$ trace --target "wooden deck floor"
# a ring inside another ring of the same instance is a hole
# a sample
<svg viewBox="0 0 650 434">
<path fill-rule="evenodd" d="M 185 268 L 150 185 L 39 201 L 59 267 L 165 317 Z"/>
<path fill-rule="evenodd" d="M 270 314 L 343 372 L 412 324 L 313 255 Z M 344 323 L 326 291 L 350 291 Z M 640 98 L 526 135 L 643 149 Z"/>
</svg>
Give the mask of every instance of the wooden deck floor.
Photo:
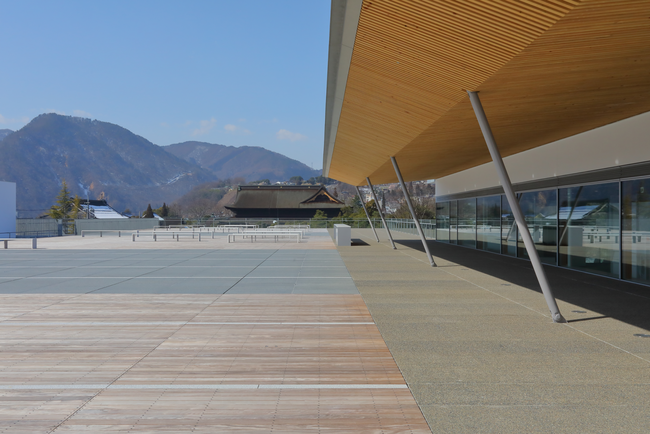
<svg viewBox="0 0 650 434">
<path fill-rule="evenodd" d="M 431 432 L 366 307 L 360 295 L 236 294 L 90 294 L 3 294 L 0 301 L 0 433 L 71 432 L 190 432 L 205 433 L 228 432 L 317 432 L 356 433 Z"/>
</svg>

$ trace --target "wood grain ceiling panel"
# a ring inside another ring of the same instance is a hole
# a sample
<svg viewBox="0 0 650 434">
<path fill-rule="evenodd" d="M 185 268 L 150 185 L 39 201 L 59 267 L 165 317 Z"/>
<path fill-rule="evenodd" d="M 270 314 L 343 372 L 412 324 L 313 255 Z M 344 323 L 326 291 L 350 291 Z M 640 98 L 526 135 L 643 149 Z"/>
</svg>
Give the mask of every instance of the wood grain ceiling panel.
<svg viewBox="0 0 650 434">
<path fill-rule="evenodd" d="M 574 10 L 478 87 L 485 110 L 503 157 L 514 154 L 639 114 L 650 110 L 650 2 L 641 0 L 621 2 L 591 1 Z M 467 97 L 395 154 L 407 180 L 441 177 L 491 161 Z M 395 182 L 395 176 L 391 166 L 384 164 L 370 177 L 378 182 Z"/>
<path fill-rule="evenodd" d="M 378 177 L 377 182 L 393 182 L 394 176 L 388 178 L 389 158 L 395 154 L 424 156 L 438 153 L 425 151 L 433 144 L 426 139 L 434 132 L 429 130 L 438 122 L 447 118 L 454 108 L 466 98 L 465 89 L 476 89 L 500 70 L 575 6 L 576 1 L 549 1 L 545 2 L 505 1 L 495 2 L 473 1 L 460 2 L 396 0 L 365 0 L 362 9 L 329 173 L 330 177 L 357 185 L 365 183 L 365 177 L 371 175 Z M 466 158 L 451 158 L 457 166 L 471 155 L 469 149 Z M 480 157 L 471 154 L 472 161 L 480 161 Z M 453 131 L 457 127 L 451 124 L 448 130 Z M 410 145 L 416 146 L 413 150 L 405 150 Z M 423 179 L 411 176 L 404 173 L 410 179 Z"/>
</svg>

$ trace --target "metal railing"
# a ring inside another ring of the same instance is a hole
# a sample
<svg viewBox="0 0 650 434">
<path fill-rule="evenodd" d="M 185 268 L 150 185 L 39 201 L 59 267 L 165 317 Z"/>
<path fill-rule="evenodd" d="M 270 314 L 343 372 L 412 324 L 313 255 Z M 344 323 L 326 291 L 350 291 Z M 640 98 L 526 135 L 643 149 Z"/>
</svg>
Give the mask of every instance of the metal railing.
<svg viewBox="0 0 650 434">
<path fill-rule="evenodd" d="M 347 224 L 354 228 L 368 228 L 370 227 L 367 219 L 324 218 L 322 219 L 315 218 L 299 219 L 253 218 L 242 219 L 200 220 L 187 221 L 187 224 L 198 225 L 204 225 L 208 227 L 218 226 L 255 225 L 262 229 L 272 226 L 303 226 L 308 225 L 312 228 L 326 228 L 330 229 L 334 227 L 334 224 Z M 373 224 L 382 228 L 380 219 L 373 219 Z M 175 225 L 179 219 L 174 219 Z"/>
<path fill-rule="evenodd" d="M 396 231 L 403 232 L 415 235 L 418 235 L 417 229 L 415 223 L 412 219 L 387 219 L 386 222 L 389 228 L 390 229 Z M 427 239 L 436 239 L 436 224 L 435 220 L 421 219 L 420 224 Z"/>
<path fill-rule="evenodd" d="M 287 226 L 309 225 L 313 229 L 323 228 L 332 229 L 335 224 L 346 224 L 354 228 L 370 228 L 369 223 L 367 219 L 328 218 L 320 219 L 316 218 L 300 219 L 246 218 L 248 219 L 194 220 L 186 220 L 184 226 L 204 226 L 210 228 L 220 226 L 255 225 L 262 229 L 274 226 L 278 227 Z M 17 219 L 17 230 L 13 235 L 20 238 L 37 238 L 61 236 L 75 232 L 75 220 L 64 221 L 49 219 Z M 413 219 L 386 219 L 387 225 L 392 230 L 417 235 L 417 231 Z M 435 220 L 419 220 L 427 239 L 436 239 L 436 225 Z M 384 229 L 380 219 L 372 219 L 373 225 L 379 229 Z M 116 230 L 121 229 L 125 232 L 129 230 L 125 228 L 113 228 L 105 227 L 104 231 Z M 178 225 L 179 219 L 175 219 L 173 224 Z M 163 222 L 160 229 L 164 230 L 165 226 Z M 11 234 L 7 233 L 3 235 L 10 238 Z"/>
</svg>

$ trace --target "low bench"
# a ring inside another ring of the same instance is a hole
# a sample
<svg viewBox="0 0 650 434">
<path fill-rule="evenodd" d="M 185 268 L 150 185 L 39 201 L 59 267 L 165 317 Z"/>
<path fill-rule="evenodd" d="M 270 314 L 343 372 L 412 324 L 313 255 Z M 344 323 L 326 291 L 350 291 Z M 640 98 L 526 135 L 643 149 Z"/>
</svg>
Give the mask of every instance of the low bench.
<svg viewBox="0 0 650 434">
<path fill-rule="evenodd" d="M 308 230 L 310 229 L 310 225 L 303 225 L 297 224 L 299 225 L 277 225 L 269 226 L 269 228 L 285 229 L 304 229 Z"/>
<path fill-rule="evenodd" d="M 129 232 L 131 231 L 113 230 L 82 230 L 81 233 L 81 237 L 85 237 L 87 234 L 98 233 L 100 237 L 103 237 L 103 233 L 117 233 L 119 238 L 120 236 L 121 238 L 121 233 L 124 232 Z"/>
<path fill-rule="evenodd" d="M 4 249 L 8 249 L 8 243 L 10 242 L 17 241 L 21 241 L 29 240 L 31 243 L 31 249 L 37 249 L 37 238 L 4 238 L 0 239 L 4 244 Z"/>
<path fill-rule="evenodd" d="M 208 233 L 196 232 L 184 231 L 186 232 L 178 231 L 168 231 L 158 232 L 154 231 L 150 232 L 139 232 L 132 233 L 132 241 L 135 242 L 136 241 L 136 237 L 140 237 L 140 235 L 151 235 L 151 237 L 155 242 L 159 238 L 163 238 L 167 236 L 171 236 L 171 239 L 176 239 L 178 242 L 180 237 L 190 237 L 190 235 L 192 239 L 198 238 L 198 241 L 201 241 L 202 235 L 204 239 L 209 235 L 213 240 L 215 237 L 214 232 Z"/>
<path fill-rule="evenodd" d="M 235 230 L 238 232 L 240 232 L 244 230 L 256 229 L 260 226 L 256 225 L 220 225 L 212 227 L 216 230 L 221 229 L 221 232 L 230 232 L 231 230 Z"/>
<path fill-rule="evenodd" d="M 204 226 L 187 226 L 174 225 L 170 226 L 163 226 L 155 227 L 151 228 L 151 230 L 156 232 L 179 231 L 193 231 L 191 232 L 199 231 L 203 229 L 209 229 Z"/>
<path fill-rule="evenodd" d="M 300 243 L 302 239 L 302 233 L 295 231 L 279 231 L 250 231 L 241 233 L 233 234 L 228 234 L 228 242 L 230 243 L 235 241 L 236 237 L 246 238 L 250 238 L 251 242 L 255 242 L 258 237 L 264 238 L 269 237 L 273 237 L 276 243 L 281 237 L 296 237 L 297 242 Z"/>
<path fill-rule="evenodd" d="M 269 228 L 261 229 L 246 229 L 242 231 L 245 233 L 268 232 L 299 232 L 304 237 L 307 231 L 309 230 L 302 228 L 303 229 L 291 228 L 287 228 L 271 227 L 267 227 Z"/>
</svg>

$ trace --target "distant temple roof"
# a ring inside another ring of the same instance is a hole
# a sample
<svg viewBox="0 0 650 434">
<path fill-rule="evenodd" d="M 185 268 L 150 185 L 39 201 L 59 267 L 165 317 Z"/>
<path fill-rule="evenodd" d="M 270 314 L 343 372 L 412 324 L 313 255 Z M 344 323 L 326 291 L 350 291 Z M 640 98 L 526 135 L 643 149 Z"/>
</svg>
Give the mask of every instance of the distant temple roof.
<svg viewBox="0 0 650 434">
<path fill-rule="evenodd" d="M 225 207 L 240 216 L 277 217 L 312 217 L 317 210 L 322 210 L 328 214 L 337 215 L 345 204 L 332 196 L 323 186 L 239 186 L 235 203 Z"/>
</svg>

